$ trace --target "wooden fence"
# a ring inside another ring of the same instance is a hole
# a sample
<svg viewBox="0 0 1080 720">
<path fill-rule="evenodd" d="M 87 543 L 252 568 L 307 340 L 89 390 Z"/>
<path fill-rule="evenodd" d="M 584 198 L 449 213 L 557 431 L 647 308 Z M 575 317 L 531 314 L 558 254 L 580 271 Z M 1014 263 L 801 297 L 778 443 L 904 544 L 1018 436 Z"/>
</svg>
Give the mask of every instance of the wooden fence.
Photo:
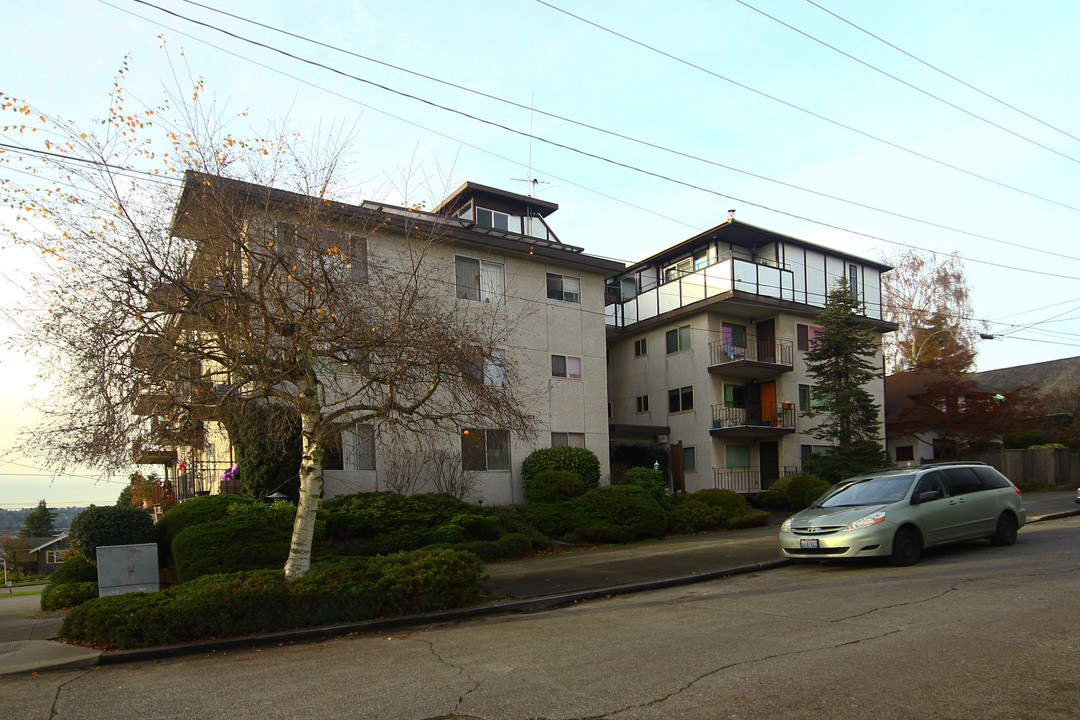
<svg viewBox="0 0 1080 720">
<path fill-rule="evenodd" d="M 1001 450 L 973 453 L 967 459 L 981 461 L 994 467 L 1015 483 L 1033 481 L 1046 483 L 1061 487 L 1074 487 L 1080 484 L 1080 450 L 1062 449 L 1020 449 L 1016 450 Z"/>
</svg>

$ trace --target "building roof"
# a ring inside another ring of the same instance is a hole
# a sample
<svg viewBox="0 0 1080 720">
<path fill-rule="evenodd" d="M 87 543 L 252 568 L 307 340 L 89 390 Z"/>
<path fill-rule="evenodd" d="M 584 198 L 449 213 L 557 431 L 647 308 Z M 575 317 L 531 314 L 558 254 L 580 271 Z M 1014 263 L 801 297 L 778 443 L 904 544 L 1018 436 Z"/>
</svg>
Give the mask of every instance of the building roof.
<svg viewBox="0 0 1080 720">
<path fill-rule="evenodd" d="M 538 239 L 515 233 L 475 227 L 473 223 L 433 212 L 414 210 L 384 203 L 365 201 L 358 205 L 333 201 L 242 181 L 188 170 L 173 217 L 172 233 L 183 238 L 188 220 L 196 217 L 195 208 L 209 197 L 209 189 L 222 188 L 236 198 L 237 207 L 230 209 L 240 213 L 260 204 L 309 206 L 318 202 L 329 211 L 345 218 L 368 222 L 374 225 L 395 227 L 422 226 L 425 231 L 436 232 L 444 238 L 474 243 L 506 251 L 524 254 L 607 273 L 619 272 L 626 266 L 622 262 L 585 254 L 582 248 Z M 542 209 L 546 213 L 557 209 L 558 205 L 467 182 L 454 195 L 467 191 L 486 193 L 497 193 L 506 198 L 535 204 L 538 215 Z M 449 199 L 438 206 L 445 207 Z"/>
<path fill-rule="evenodd" d="M 920 396 L 926 393 L 929 386 L 948 381 L 948 376 L 941 371 L 930 369 L 918 369 L 891 374 L 884 378 L 884 408 L 886 425 L 897 422 L 904 411 L 916 405 Z M 996 394 L 998 390 L 979 381 L 975 375 L 968 375 L 964 380 L 963 391 L 974 396 L 983 393 L 990 395 Z"/>
<path fill-rule="evenodd" d="M 626 272 L 633 272 L 652 265 L 662 265 L 678 259 L 708 241 L 719 240 L 741 247 L 754 248 L 778 241 L 788 242 L 812 248 L 826 254 L 851 260 L 863 265 L 873 266 L 883 271 L 893 269 L 889 265 L 840 251 L 729 218 L 720 224 L 627 267 Z"/>
<path fill-rule="evenodd" d="M 66 532 L 58 536 L 44 537 L 17 537 L 5 539 L 5 543 L 19 551 L 33 553 L 64 540 L 69 536 Z"/>
<path fill-rule="evenodd" d="M 513 207 L 525 214 L 535 214 L 544 217 L 558 209 L 558 204 L 476 183 L 467 181 L 458 188 L 445 199 L 432 211 L 436 214 L 452 215 L 470 199 L 490 202 L 495 205 L 504 207 L 508 206 Z"/>
<path fill-rule="evenodd" d="M 1080 385 L 1080 356 L 1064 359 L 1010 367 L 1001 369 L 978 372 L 973 374 L 975 381 L 1006 394 L 1021 385 L 1030 384 L 1044 391 L 1069 388 Z"/>
</svg>

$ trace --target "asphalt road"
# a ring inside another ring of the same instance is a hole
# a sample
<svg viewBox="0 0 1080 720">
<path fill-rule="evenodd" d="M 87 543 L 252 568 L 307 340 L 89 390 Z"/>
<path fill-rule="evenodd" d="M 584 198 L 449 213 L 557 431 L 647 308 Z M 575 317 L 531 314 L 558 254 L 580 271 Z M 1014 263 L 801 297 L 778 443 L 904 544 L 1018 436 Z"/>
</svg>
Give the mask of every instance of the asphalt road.
<svg viewBox="0 0 1080 720">
<path fill-rule="evenodd" d="M 593 602 L 533 615 L 494 617 L 390 634 L 373 634 L 308 645 L 232 652 L 135 664 L 0 678 L 0 716 L 11 719 L 144 718 L 385 718 L 389 719 L 482 718 L 486 720 L 600 718 L 781 718 L 1058 719 L 1080 714 L 1080 611 L 1080 517 L 1026 526 L 1015 546 L 997 549 L 982 541 L 929 551 L 917 566 L 902 569 L 876 564 L 794 566 L 763 573 Z"/>
</svg>

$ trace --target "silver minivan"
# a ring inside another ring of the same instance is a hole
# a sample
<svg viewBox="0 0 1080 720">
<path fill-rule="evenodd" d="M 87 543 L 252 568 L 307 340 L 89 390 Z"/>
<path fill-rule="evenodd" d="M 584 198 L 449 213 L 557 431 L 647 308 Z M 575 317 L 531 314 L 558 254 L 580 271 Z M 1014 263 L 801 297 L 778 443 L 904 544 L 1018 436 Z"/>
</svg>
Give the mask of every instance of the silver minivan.
<svg viewBox="0 0 1080 720">
<path fill-rule="evenodd" d="M 845 559 L 884 556 L 897 565 L 910 565 L 917 561 L 923 548 L 949 542 L 985 538 L 997 545 L 1011 545 L 1016 541 L 1017 531 L 1027 521 L 1020 490 L 994 468 L 980 463 L 957 462 L 887 470 L 865 474 L 839 483 L 819 498 L 814 504 L 782 522 L 778 538 L 779 550 L 784 557 L 803 560 Z"/>
</svg>

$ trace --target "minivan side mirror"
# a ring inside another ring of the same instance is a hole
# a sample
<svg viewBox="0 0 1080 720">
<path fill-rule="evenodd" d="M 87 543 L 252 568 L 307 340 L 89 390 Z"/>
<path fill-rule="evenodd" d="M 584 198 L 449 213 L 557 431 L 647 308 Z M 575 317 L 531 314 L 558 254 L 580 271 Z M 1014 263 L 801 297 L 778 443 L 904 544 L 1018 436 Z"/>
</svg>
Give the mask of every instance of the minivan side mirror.
<svg viewBox="0 0 1080 720">
<path fill-rule="evenodd" d="M 925 491 L 913 498 L 912 504 L 919 504 L 939 499 L 942 495 L 937 491 L 930 490 L 932 491 Z"/>
</svg>

